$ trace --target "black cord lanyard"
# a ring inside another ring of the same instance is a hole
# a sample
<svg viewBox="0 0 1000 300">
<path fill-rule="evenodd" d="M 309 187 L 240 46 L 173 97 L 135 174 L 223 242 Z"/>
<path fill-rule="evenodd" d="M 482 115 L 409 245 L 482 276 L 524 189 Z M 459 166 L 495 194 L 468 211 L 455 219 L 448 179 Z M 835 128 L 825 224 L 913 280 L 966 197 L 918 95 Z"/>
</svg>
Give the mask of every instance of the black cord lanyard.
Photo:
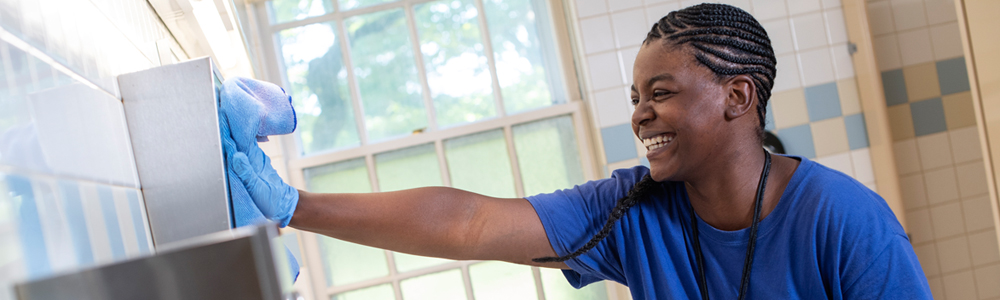
<svg viewBox="0 0 1000 300">
<path fill-rule="evenodd" d="M 751 224 L 749 241 L 743 269 L 738 299 L 741 300 L 745 299 L 748 288 L 758 227 L 760 219 L 762 200 L 771 163 L 771 158 L 768 152 L 764 151 L 765 157 L 765 161 L 758 185 L 754 206 L 754 217 Z M 699 289 L 703 300 L 709 299 L 704 268 L 704 258 L 700 245 L 696 214 L 692 206 L 691 211 L 691 220 L 693 231 L 693 244 L 697 261 Z"/>
</svg>

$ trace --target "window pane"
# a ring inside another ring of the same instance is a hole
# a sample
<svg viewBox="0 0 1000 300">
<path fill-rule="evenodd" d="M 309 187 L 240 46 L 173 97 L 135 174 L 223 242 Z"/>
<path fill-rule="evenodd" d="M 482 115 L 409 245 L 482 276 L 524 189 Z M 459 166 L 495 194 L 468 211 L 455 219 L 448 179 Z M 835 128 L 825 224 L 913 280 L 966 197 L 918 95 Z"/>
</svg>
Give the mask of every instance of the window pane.
<svg viewBox="0 0 1000 300">
<path fill-rule="evenodd" d="M 442 264 L 444 263 L 453 262 L 453 260 L 407 254 L 405 253 L 393 252 L 397 272 L 407 272 Z"/>
<path fill-rule="evenodd" d="M 375 248 L 347 242 L 323 236 L 317 235 L 328 286 L 342 285 L 390 275 L 385 256 L 385 250 Z"/>
<path fill-rule="evenodd" d="M 375 155 L 376 172 L 381 192 L 394 191 L 426 186 L 441 186 L 442 182 L 436 150 L 433 144 L 426 144 Z"/>
<path fill-rule="evenodd" d="M 422 95 L 422 85 L 419 80 L 405 15 L 403 9 L 396 9 L 352 17 L 345 21 L 350 37 L 351 55 L 364 110 L 365 123 L 368 131 L 369 140 L 376 141 L 396 136 L 405 135 L 427 126 L 428 122 Z"/>
<path fill-rule="evenodd" d="M 453 187 L 494 197 L 516 197 L 511 167 L 504 135 L 501 129 L 445 140 L 445 148 L 446 158 Z"/>
<path fill-rule="evenodd" d="M 274 24 L 303 19 L 310 17 L 322 15 L 333 11 L 333 8 L 329 0 L 273 0 L 267 2 L 270 16 L 270 22 Z"/>
<path fill-rule="evenodd" d="M 354 159 L 311 168 L 304 170 L 308 190 L 312 192 L 327 193 L 367 193 L 372 191 L 364 158 Z"/>
<path fill-rule="evenodd" d="M 402 281 L 400 284 L 403 297 L 406 300 L 452 300 L 467 299 L 463 282 L 461 271 L 457 269 L 453 270 L 426 275 Z"/>
<path fill-rule="evenodd" d="M 583 183 L 585 179 L 582 168 L 572 117 L 568 115 L 514 126 L 513 131 L 514 142 L 523 184 L 526 195 L 533 195 L 541 193 L 549 193 L 559 189 L 570 188 L 577 184 Z"/>
<path fill-rule="evenodd" d="M 547 5 L 544 0 L 483 0 L 497 69 L 497 74 L 503 97 L 505 108 L 508 114 L 547 106 L 557 103 L 565 103 L 565 98 L 556 49 L 555 38 L 552 32 Z"/>
<path fill-rule="evenodd" d="M 330 298 L 332 300 L 394 300 L 395 298 L 394 292 L 391 284 L 384 284 L 382 285 L 355 290 L 335 295 Z"/>
<path fill-rule="evenodd" d="M 478 12 L 472 0 L 441 0 L 415 6 L 415 15 L 426 72 L 439 126 L 445 127 L 496 116 L 496 112 L 492 86 L 492 79 L 484 52 L 478 20 Z"/>
<path fill-rule="evenodd" d="M 546 300 L 607 300 L 607 290 L 603 281 L 593 283 L 580 289 L 573 288 L 568 282 L 564 276 L 562 271 L 557 269 L 540 268 L 544 293 Z"/>
<path fill-rule="evenodd" d="M 378 4 L 397 1 L 398 0 L 339 0 L 339 5 L 342 10 L 346 10 Z"/>
<path fill-rule="evenodd" d="M 346 70 L 342 61 L 341 48 L 334 23 L 320 23 L 283 30 L 277 34 L 277 41 L 283 57 L 286 85 L 290 90 L 298 120 L 297 135 L 301 154 L 305 155 L 335 148 L 359 145 L 360 142 L 348 86 Z"/>
<path fill-rule="evenodd" d="M 519 299 L 538 299 L 531 267 L 503 262 L 495 261 L 480 263 L 470 266 L 469 270 L 473 292 L 476 300 L 496 300 Z"/>
</svg>

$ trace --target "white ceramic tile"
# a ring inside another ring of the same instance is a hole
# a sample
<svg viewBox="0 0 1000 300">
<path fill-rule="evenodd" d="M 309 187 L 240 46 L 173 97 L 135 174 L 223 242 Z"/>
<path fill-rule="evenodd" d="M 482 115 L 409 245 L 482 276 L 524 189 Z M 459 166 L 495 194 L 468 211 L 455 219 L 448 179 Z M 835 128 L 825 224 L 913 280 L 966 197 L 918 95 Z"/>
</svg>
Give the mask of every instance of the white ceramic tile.
<svg viewBox="0 0 1000 300">
<path fill-rule="evenodd" d="M 633 73 L 635 60 L 640 49 L 640 46 L 635 46 L 637 47 L 626 48 L 619 51 L 620 57 L 625 74 L 625 79 L 626 83 L 633 82 Z"/>
<path fill-rule="evenodd" d="M 608 0 L 610 11 L 614 12 L 619 11 L 640 7 L 644 4 L 642 0 Z"/>
<path fill-rule="evenodd" d="M 928 283 L 931 290 L 932 298 L 935 299 L 944 299 L 944 286 L 942 277 L 928 277 Z"/>
<path fill-rule="evenodd" d="M 928 243 L 923 245 L 913 247 L 915 253 L 925 274 L 923 275 L 930 277 L 940 275 L 940 269 L 937 257 L 937 252 L 935 243 Z"/>
<path fill-rule="evenodd" d="M 817 11 L 821 9 L 821 4 L 819 0 L 787 0 L 787 8 L 790 15 L 797 15 L 799 14 Z"/>
<path fill-rule="evenodd" d="M 610 50 L 615 48 L 614 40 L 610 20 L 607 16 L 599 16 L 581 20 L 580 25 L 582 37 L 584 44 L 584 49 L 587 54 L 590 54 Z"/>
<path fill-rule="evenodd" d="M 884 71 L 901 68 L 902 64 L 897 36 L 893 33 L 873 38 L 873 46 L 875 53 L 876 61 L 879 71 Z"/>
<path fill-rule="evenodd" d="M 578 18 L 584 18 L 598 15 L 603 14 L 608 12 L 608 6 L 605 0 L 575 0 L 576 7 Z"/>
<path fill-rule="evenodd" d="M 889 1 L 880 1 L 876 2 L 869 2 L 867 5 L 867 11 L 871 30 L 873 35 L 880 35 L 895 32 L 895 28 L 893 20 L 892 11 Z"/>
<path fill-rule="evenodd" d="M 988 230 L 977 233 L 971 234 L 969 236 L 969 244 L 973 266 L 980 266 L 993 263 L 1000 262 L 1000 249 L 998 245 L 996 233 L 994 230 Z"/>
<path fill-rule="evenodd" d="M 790 21 L 786 19 L 777 19 L 771 21 L 765 22 L 761 24 L 767 33 L 771 41 L 772 47 L 774 50 L 775 54 L 785 54 L 794 51 L 794 42 L 791 33 Z"/>
<path fill-rule="evenodd" d="M 718 0 L 719 3 L 731 5 L 742 9 L 747 12 L 751 13 L 752 14 L 753 12 L 751 2 L 750 0 Z"/>
<path fill-rule="evenodd" d="M 925 172 L 924 177 L 926 183 L 928 203 L 933 205 L 950 201 L 955 200 L 959 198 L 958 188 L 956 180 L 955 169 L 951 167 Z"/>
<path fill-rule="evenodd" d="M 957 17 L 955 4 L 953 0 L 924 0 L 924 5 L 926 10 L 928 23 L 931 24 L 938 24 L 957 21 Z"/>
<path fill-rule="evenodd" d="M 131 210 L 129 206 L 128 200 L 124 189 L 120 188 L 113 188 L 112 191 L 113 200 L 117 216 L 116 217 L 119 221 L 119 227 L 122 241 L 124 246 L 125 254 L 128 257 L 134 257 L 139 255 L 138 242 L 136 233 L 136 229 L 132 220 Z"/>
<path fill-rule="evenodd" d="M 850 152 L 854 173 L 854 178 L 860 182 L 873 182 L 875 181 L 869 148 L 862 148 L 854 150 Z"/>
<path fill-rule="evenodd" d="M 593 97 L 600 127 L 602 128 L 616 125 L 625 124 L 630 122 L 630 118 L 628 110 L 628 95 L 624 93 L 623 89 L 619 88 L 614 88 L 594 93 Z"/>
<path fill-rule="evenodd" d="M 922 27 L 927 25 L 927 21 L 922 0 L 890 0 L 894 18 L 896 30 L 900 31 Z"/>
<path fill-rule="evenodd" d="M 951 22 L 932 26 L 929 29 L 930 36 L 933 46 L 934 59 L 938 61 L 953 58 L 964 56 L 964 52 L 959 28 L 957 22 Z"/>
<path fill-rule="evenodd" d="M 707 1 L 701 0 L 681 0 L 680 3 L 682 8 L 697 5 L 705 2 Z M 710 1 L 713 2 L 717 2 L 715 1 Z"/>
<path fill-rule="evenodd" d="M 828 83 L 836 80 L 831 54 L 828 48 L 824 47 L 799 53 L 799 63 L 802 65 L 800 71 L 803 76 L 803 84 L 807 87 Z"/>
<path fill-rule="evenodd" d="M 894 142 L 893 147 L 895 156 L 897 170 L 900 175 L 909 174 L 920 171 L 921 169 L 919 156 L 917 151 L 916 140 L 914 139 L 907 139 L 902 141 Z"/>
<path fill-rule="evenodd" d="M 854 175 L 853 165 L 851 159 L 850 152 L 846 152 L 838 154 L 832 155 L 815 159 L 816 162 L 845 174 L 853 177 Z"/>
<path fill-rule="evenodd" d="M 807 50 L 827 45 L 826 26 L 821 13 L 817 12 L 791 18 L 793 35 L 796 45 L 796 50 L 800 51 Z"/>
<path fill-rule="evenodd" d="M 78 265 L 75 255 L 72 237 L 65 216 L 65 207 L 62 206 L 61 195 L 55 181 L 37 178 L 29 178 L 32 182 L 32 190 L 37 211 L 37 215 L 41 231 L 41 236 L 46 246 L 46 255 L 52 272 L 63 272 L 71 270 Z"/>
<path fill-rule="evenodd" d="M 787 16 L 788 13 L 785 1 L 775 0 L 751 0 L 754 16 L 760 21 L 764 21 Z"/>
<path fill-rule="evenodd" d="M 969 127 L 953 130 L 950 131 L 952 153 L 954 158 L 955 163 L 960 163 L 980 160 L 982 151 L 979 141 L 978 130 L 976 126 L 969 126 Z"/>
<path fill-rule="evenodd" d="M 984 195 L 984 196 L 968 198 L 962 201 L 964 219 L 965 225 L 968 231 L 975 231 L 989 228 L 993 228 L 993 210 L 988 196 Z"/>
<path fill-rule="evenodd" d="M 962 208 L 960 202 L 955 201 L 947 204 L 931 207 L 930 210 L 935 236 L 938 239 L 953 237 L 965 233 Z"/>
<path fill-rule="evenodd" d="M 832 9 L 824 12 L 824 16 L 827 25 L 828 41 L 829 44 L 845 43 L 848 41 L 847 30 L 842 9 Z"/>
<path fill-rule="evenodd" d="M 621 72 L 621 67 L 618 60 L 618 54 L 615 52 L 610 52 L 606 53 L 589 55 L 587 59 L 591 81 L 591 90 L 601 90 L 622 85 L 624 84 Z"/>
<path fill-rule="evenodd" d="M 913 209 L 925 207 L 927 205 L 926 190 L 922 173 L 913 173 L 915 174 L 900 176 L 899 181 L 901 196 L 905 206 L 908 209 Z"/>
<path fill-rule="evenodd" d="M 632 9 L 634 10 L 623 11 L 614 13 L 611 17 L 616 41 L 619 48 L 640 45 L 648 32 L 652 23 L 646 21 L 645 17 L 644 10 L 640 9 Z"/>
<path fill-rule="evenodd" d="M 916 138 L 917 144 L 922 166 L 924 170 L 935 169 L 952 165 L 952 155 L 950 149 L 949 137 L 947 132 L 932 134 Z"/>
<path fill-rule="evenodd" d="M 840 7 L 841 5 L 841 1 L 839 0 L 821 0 L 821 5 L 822 3 L 823 8 L 827 9 L 828 8 Z"/>
<path fill-rule="evenodd" d="M 848 47 L 846 43 L 842 43 L 840 44 L 836 44 L 830 47 L 830 51 L 832 52 L 832 56 L 836 78 L 837 80 L 841 80 L 855 77 L 855 73 L 851 56 L 848 51 Z"/>
<path fill-rule="evenodd" d="M 974 272 L 979 299 L 994 299 L 1000 296 L 1000 284 L 997 284 L 997 279 L 1000 278 L 1000 265 L 994 265 L 990 266 L 985 266 L 974 270 Z"/>
<path fill-rule="evenodd" d="M 88 234 L 91 242 L 92 251 L 94 255 L 95 263 L 99 264 L 113 261 L 109 238 L 104 220 L 99 196 L 95 185 L 87 183 L 80 183 L 79 185 L 81 196 L 81 202 L 84 209 L 84 217 L 86 221 Z"/>
<path fill-rule="evenodd" d="M 966 198 L 988 194 L 988 186 L 986 176 L 986 170 L 982 162 L 980 161 L 956 166 L 956 174 L 958 181 L 959 191 L 962 198 Z"/>
<path fill-rule="evenodd" d="M 799 71 L 797 57 L 792 53 L 781 55 L 777 55 L 776 58 L 777 62 L 776 69 L 777 70 L 774 85 L 771 92 L 774 93 L 802 87 L 802 83 Z"/>
<path fill-rule="evenodd" d="M 968 270 L 962 272 L 946 275 L 942 278 L 944 285 L 944 292 L 945 296 L 944 299 L 977 299 L 976 292 L 972 270 Z M 941 269 L 945 269 L 943 265 Z"/>
<path fill-rule="evenodd" d="M 921 208 L 923 209 L 909 210 L 905 213 L 905 217 L 907 220 L 908 234 L 910 235 L 912 244 L 918 244 L 934 240 L 933 229 L 929 212 L 927 208 Z"/>
<path fill-rule="evenodd" d="M 652 5 L 647 5 L 645 8 L 647 18 L 650 27 L 655 23 L 668 14 L 673 11 L 679 10 L 681 8 L 679 2 L 670 2 L 666 3 Z"/>
<path fill-rule="evenodd" d="M 868 182 L 863 184 L 868 188 L 873 191 L 878 192 L 877 184 L 874 182 Z"/>
<path fill-rule="evenodd" d="M 939 256 L 939 261 L 942 273 L 948 273 L 971 267 L 971 260 L 967 236 L 962 236 L 954 238 L 939 240 L 937 242 L 937 249 Z"/>
<path fill-rule="evenodd" d="M 898 37 L 902 66 L 909 66 L 933 61 L 934 59 L 929 30 L 925 28 L 918 29 L 899 33 Z"/>
</svg>

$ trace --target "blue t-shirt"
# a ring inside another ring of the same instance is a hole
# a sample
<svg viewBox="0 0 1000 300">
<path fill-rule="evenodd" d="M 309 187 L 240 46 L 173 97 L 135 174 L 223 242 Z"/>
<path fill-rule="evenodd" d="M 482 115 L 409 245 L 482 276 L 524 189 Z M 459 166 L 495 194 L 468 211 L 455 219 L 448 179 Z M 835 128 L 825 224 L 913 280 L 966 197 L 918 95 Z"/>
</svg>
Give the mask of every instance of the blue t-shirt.
<svg viewBox="0 0 1000 300">
<path fill-rule="evenodd" d="M 931 299 L 928 284 L 906 234 L 883 199 L 875 193 L 850 177 L 804 158 L 793 157 L 801 161 L 774 210 L 760 222 L 747 299 Z M 629 286 L 633 299 L 700 299 L 694 250 L 691 244 L 690 204 L 683 182 L 666 182 L 653 193 L 653 197 L 634 206 L 617 222 L 611 234 L 590 251 L 565 263 L 572 269 L 563 271 L 570 283 L 578 288 L 600 280 L 611 280 Z M 603 227 L 613 206 L 650 170 L 642 166 L 613 171 L 612 178 L 588 182 L 570 189 L 528 197 L 540 218 L 550 242 L 558 255 L 565 255 L 579 248 Z M 709 294 L 712 299 L 736 299 L 746 252 L 749 230 L 723 231 L 715 228 L 698 218 L 698 225 Z"/>
</svg>

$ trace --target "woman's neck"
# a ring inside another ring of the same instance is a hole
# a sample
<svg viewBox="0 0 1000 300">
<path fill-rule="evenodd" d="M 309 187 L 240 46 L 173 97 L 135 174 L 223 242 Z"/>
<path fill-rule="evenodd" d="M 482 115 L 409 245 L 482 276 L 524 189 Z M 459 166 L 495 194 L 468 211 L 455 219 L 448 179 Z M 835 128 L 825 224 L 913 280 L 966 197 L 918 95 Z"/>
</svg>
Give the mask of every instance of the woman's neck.
<svg viewBox="0 0 1000 300">
<path fill-rule="evenodd" d="M 753 217 L 753 207 L 764 161 L 763 150 L 758 149 L 731 159 L 719 159 L 720 164 L 715 168 L 706 169 L 708 175 L 692 180 L 684 181 L 692 207 L 702 220 L 720 230 L 732 231 L 750 227 Z M 763 220 L 776 206 L 799 162 L 794 159 L 772 154 L 772 163 L 764 193 L 761 214 Z"/>
</svg>

